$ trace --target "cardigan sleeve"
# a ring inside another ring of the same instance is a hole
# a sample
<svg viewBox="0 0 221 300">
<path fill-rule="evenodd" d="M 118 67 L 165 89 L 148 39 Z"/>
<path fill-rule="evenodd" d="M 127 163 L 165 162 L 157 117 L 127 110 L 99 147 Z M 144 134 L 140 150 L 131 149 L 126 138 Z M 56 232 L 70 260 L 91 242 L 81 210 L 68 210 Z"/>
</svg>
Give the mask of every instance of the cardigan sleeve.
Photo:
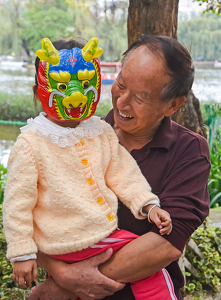
<svg viewBox="0 0 221 300">
<path fill-rule="evenodd" d="M 29 143 L 23 137 L 19 137 L 10 154 L 8 165 L 8 176 L 5 190 L 3 208 L 3 223 L 6 240 L 8 245 L 7 250 L 7 258 L 9 259 L 20 256 L 37 252 L 37 247 L 33 239 L 33 217 L 32 212 L 35 206 L 37 199 L 37 188 L 38 174 L 36 165 L 32 150 Z"/>
<path fill-rule="evenodd" d="M 141 219 L 145 219 L 146 217 L 140 213 L 143 207 L 151 201 L 156 200 L 159 202 L 159 200 L 157 196 L 151 192 L 151 188 L 149 184 L 145 178 L 142 174 L 136 162 L 129 153 L 124 147 L 120 145 L 117 137 L 114 131 L 109 124 L 107 125 L 109 139 L 111 150 L 111 158 L 107 169 L 105 175 L 106 184 L 128 208 L 129 208 L 136 218 Z"/>
</svg>

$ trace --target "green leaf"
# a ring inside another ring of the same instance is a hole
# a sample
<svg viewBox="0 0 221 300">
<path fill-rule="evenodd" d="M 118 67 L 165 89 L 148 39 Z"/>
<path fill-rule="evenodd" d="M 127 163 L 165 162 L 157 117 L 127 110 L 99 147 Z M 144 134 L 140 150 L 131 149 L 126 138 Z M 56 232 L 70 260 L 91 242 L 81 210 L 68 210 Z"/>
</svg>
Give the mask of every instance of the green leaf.
<svg viewBox="0 0 221 300">
<path fill-rule="evenodd" d="M 190 283 L 188 287 L 190 288 L 188 289 L 195 289 L 195 287 L 196 287 L 194 283 Z"/>
</svg>

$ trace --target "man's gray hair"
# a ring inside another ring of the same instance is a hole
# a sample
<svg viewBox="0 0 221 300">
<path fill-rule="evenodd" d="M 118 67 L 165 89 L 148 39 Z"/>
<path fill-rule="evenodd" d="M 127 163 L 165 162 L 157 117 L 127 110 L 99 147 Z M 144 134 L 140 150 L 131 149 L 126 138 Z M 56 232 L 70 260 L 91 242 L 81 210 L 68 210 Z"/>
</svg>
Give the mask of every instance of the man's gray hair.
<svg viewBox="0 0 221 300">
<path fill-rule="evenodd" d="M 173 99 L 184 96 L 187 96 L 192 86 L 194 78 L 194 68 L 191 56 L 187 49 L 175 39 L 165 36 L 150 35 L 142 34 L 123 54 L 122 65 L 124 65 L 126 61 L 132 52 L 140 46 L 144 45 L 155 55 L 160 57 L 164 60 L 166 65 L 169 70 L 169 74 L 171 78 L 170 82 L 165 85 L 162 91 L 161 96 L 161 100 L 166 103 Z"/>
</svg>

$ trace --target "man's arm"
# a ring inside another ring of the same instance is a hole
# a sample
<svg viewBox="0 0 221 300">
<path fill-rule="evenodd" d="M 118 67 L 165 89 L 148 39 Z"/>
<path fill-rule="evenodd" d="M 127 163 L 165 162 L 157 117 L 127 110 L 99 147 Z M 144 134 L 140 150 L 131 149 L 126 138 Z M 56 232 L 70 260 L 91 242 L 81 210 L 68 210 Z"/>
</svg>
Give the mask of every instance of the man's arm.
<svg viewBox="0 0 221 300">
<path fill-rule="evenodd" d="M 59 291 L 57 286 L 52 282 L 50 282 L 50 289 L 56 289 L 58 297 L 52 300 L 60 300 L 61 295 L 64 294 L 64 289 L 71 291 L 83 300 L 102 299 L 107 296 L 113 295 L 117 291 L 122 289 L 125 285 L 112 280 L 101 274 L 98 269 L 98 266 L 108 260 L 112 254 L 112 249 L 107 249 L 105 252 L 91 258 L 72 264 L 68 264 L 62 261 L 57 260 L 46 255 L 40 252 L 38 254 L 37 263 L 41 266 L 48 272 L 50 273 L 58 285 L 62 288 L 59 296 Z M 32 300 L 48 300 L 47 295 L 49 297 L 50 292 L 47 288 L 48 284 L 37 287 L 36 290 L 34 290 L 29 299 Z M 41 296 L 39 299 L 39 294 Z M 44 296 L 41 294 L 44 293 Z"/>
<path fill-rule="evenodd" d="M 112 252 L 109 253 L 105 252 L 99 255 L 77 263 L 71 264 L 67 264 L 61 261 L 56 260 L 44 254 L 39 253 L 38 258 L 38 263 L 50 273 L 57 284 L 62 288 L 71 291 L 79 296 L 83 300 L 101 299 L 114 293 L 124 287 L 116 281 L 124 283 L 139 280 L 148 277 L 166 266 L 173 261 L 177 259 L 181 256 L 181 252 L 175 248 L 172 244 L 159 235 L 150 232 L 136 239 L 125 246 L 110 258 Z M 33 296 L 33 294 L 31 300 L 37 300 Z M 114 280 L 108 279 L 106 276 Z"/>
<path fill-rule="evenodd" d="M 100 266 L 99 269 L 101 273 L 110 278 L 119 282 L 125 283 L 140 280 L 150 276 L 168 265 L 173 261 L 178 259 L 182 254 L 179 250 L 175 248 L 172 244 L 159 235 L 151 232 L 150 232 L 143 235 L 129 243 L 122 248 L 115 254 L 105 263 Z"/>
</svg>

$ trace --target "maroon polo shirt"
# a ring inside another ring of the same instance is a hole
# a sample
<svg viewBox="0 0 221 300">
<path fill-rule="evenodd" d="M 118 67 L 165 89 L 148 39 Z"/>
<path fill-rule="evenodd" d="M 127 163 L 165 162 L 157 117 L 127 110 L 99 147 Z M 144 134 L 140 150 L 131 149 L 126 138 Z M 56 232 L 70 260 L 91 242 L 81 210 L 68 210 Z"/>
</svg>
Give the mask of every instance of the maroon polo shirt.
<svg viewBox="0 0 221 300">
<path fill-rule="evenodd" d="M 131 155 L 136 161 L 145 177 L 152 188 L 152 191 L 160 198 L 161 208 L 169 212 L 172 220 L 173 227 L 171 234 L 162 236 L 182 252 L 188 239 L 197 227 L 202 224 L 209 212 L 209 197 L 207 183 L 210 170 L 210 161 L 208 145 L 206 139 L 199 135 L 183 127 L 172 121 L 170 117 L 165 117 L 157 131 L 154 139 L 139 150 L 135 149 L 131 151 Z M 159 234 L 158 228 L 153 224 L 149 223 L 147 219 L 143 220 L 136 219 L 127 207 L 119 201 L 119 205 L 118 216 L 119 220 L 118 224 L 120 229 L 124 229 L 140 235 L 144 234 L 150 231 Z M 178 266 L 178 261 L 174 261 L 166 268 L 169 273 L 174 284 L 175 292 L 179 300 L 182 299 L 179 289 L 183 287 L 184 283 L 183 275 Z M 105 299 L 122 300 L 135 300 L 128 283 L 124 289 Z M 113 128 L 114 124 L 113 111 L 110 111 L 105 119 Z"/>
</svg>

